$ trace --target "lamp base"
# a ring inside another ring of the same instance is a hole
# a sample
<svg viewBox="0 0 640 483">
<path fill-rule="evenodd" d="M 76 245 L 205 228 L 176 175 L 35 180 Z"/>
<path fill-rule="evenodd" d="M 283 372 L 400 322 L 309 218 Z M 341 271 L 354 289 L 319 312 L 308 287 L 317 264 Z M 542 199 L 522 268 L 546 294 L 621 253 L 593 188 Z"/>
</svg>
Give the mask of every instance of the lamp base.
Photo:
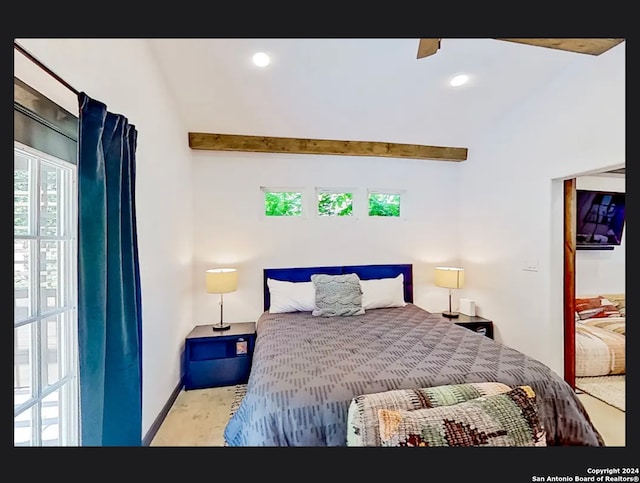
<svg viewBox="0 0 640 483">
<path fill-rule="evenodd" d="M 457 318 L 459 317 L 459 313 L 458 312 L 444 311 L 446 312 L 442 312 L 442 316 L 449 318 Z"/>
<path fill-rule="evenodd" d="M 216 324 L 212 326 L 212 329 L 215 331 L 222 331 L 230 329 L 230 324 Z"/>
</svg>

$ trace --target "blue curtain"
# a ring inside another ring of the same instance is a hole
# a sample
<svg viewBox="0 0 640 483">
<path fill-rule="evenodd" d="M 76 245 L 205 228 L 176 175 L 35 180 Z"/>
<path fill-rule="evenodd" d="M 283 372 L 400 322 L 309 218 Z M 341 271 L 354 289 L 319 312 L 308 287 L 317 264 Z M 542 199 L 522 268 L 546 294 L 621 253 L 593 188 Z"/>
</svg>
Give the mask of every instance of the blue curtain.
<svg viewBox="0 0 640 483">
<path fill-rule="evenodd" d="M 78 315 L 81 446 L 140 446 L 142 442 L 142 373 L 141 302 L 135 203 L 135 156 L 137 133 L 134 125 L 128 123 L 127 118 L 107 111 L 106 105 L 80 92 L 78 98 L 80 110 L 79 120 L 78 196 Z"/>
</svg>

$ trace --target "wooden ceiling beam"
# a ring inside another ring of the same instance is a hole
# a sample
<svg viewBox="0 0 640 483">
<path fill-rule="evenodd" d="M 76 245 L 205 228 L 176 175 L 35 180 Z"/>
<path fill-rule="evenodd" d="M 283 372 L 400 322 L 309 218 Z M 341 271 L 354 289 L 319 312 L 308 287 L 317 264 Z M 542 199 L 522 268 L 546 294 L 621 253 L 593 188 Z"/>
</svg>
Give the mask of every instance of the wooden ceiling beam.
<svg viewBox="0 0 640 483">
<path fill-rule="evenodd" d="M 461 162 L 467 159 L 468 148 L 377 142 L 333 140 L 256 136 L 189 132 L 189 148 L 199 150 L 233 151 L 252 152 L 305 154 L 360 156 L 404 158 Z"/>
<path fill-rule="evenodd" d="M 579 53 L 594 55 L 599 55 L 603 53 L 624 41 L 624 38 L 500 38 L 500 40 L 525 44 Z"/>
<path fill-rule="evenodd" d="M 432 55 L 436 53 L 440 47 L 440 38 L 420 38 L 417 56 L 417 59 L 419 59 Z"/>
</svg>

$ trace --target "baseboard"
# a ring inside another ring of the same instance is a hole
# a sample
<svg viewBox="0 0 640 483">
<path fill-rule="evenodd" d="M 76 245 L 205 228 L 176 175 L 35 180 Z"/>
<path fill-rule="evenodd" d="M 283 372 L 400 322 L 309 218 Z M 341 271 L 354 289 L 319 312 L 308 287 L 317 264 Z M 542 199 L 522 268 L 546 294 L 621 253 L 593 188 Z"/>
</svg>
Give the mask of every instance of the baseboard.
<svg viewBox="0 0 640 483">
<path fill-rule="evenodd" d="M 182 389 L 183 385 L 182 378 L 176 387 L 171 394 L 168 400 L 157 417 L 147 433 L 143 439 L 142 446 L 150 446 L 152 441 L 174 403 L 179 394 Z"/>
</svg>

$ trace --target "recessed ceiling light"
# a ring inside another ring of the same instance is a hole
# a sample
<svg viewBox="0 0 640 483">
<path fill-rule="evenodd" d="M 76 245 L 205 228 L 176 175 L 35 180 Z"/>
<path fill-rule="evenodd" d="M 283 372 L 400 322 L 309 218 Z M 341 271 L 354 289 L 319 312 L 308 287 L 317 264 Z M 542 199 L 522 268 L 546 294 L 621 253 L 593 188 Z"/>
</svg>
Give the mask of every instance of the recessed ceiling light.
<svg viewBox="0 0 640 483">
<path fill-rule="evenodd" d="M 464 84 L 469 80 L 469 76 L 465 74 L 459 74 L 461 75 L 457 75 L 451 79 L 450 84 L 450 85 L 455 87 L 460 86 Z"/>
<path fill-rule="evenodd" d="M 267 54 L 262 52 L 257 52 L 259 53 L 254 54 L 253 59 L 254 64 L 261 67 L 267 66 L 270 62 L 270 58 Z"/>
</svg>

